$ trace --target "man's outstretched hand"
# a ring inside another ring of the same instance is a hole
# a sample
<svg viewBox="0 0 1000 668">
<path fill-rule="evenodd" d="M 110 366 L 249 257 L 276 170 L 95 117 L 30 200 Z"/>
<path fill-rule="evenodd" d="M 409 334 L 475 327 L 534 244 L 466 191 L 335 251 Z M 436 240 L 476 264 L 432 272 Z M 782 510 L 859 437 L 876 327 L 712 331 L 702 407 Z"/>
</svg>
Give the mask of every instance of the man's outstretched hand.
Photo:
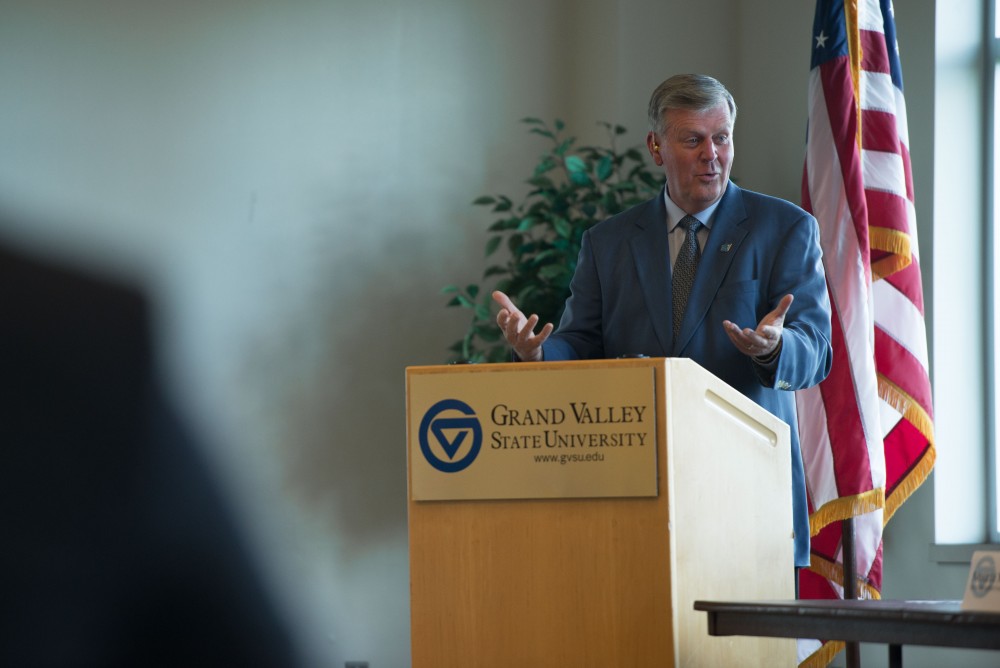
<svg viewBox="0 0 1000 668">
<path fill-rule="evenodd" d="M 744 354 L 753 357 L 766 359 L 774 354 L 781 342 L 784 318 L 793 301 L 793 295 L 787 294 L 782 299 L 777 307 L 763 318 L 755 329 L 741 328 L 733 322 L 727 320 L 722 323 L 732 343 Z"/>
<path fill-rule="evenodd" d="M 494 291 L 491 296 L 501 308 L 497 316 L 497 323 L 509 345 L 511 345 L 519 359 L 523 361 L 542 361 L 542 345 L 554 329 L 554 324 L 546 323 L 536 335 L 534 330 L 540 320 L 536 314 L 527 317 L 518 309 L 506 294 L 500 291 Z"/>
</svg>

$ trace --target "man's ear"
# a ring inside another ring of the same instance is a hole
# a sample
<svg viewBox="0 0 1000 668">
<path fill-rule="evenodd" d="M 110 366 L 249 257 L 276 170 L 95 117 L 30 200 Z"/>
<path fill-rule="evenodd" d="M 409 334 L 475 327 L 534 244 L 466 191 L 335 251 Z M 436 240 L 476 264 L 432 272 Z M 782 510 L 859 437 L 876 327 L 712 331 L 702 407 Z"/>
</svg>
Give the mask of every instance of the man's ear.
<svg viewBox="0 0 1000 668">
<path fill-rule="evenodd" d="M 657 137 L 654 132 L 650 131 L 647 135 L 646 141 L 648 150 L 656 165 L 660 167 L 663 163 L 663 159 L 660 153 L 661 148 Z"/>
</svg>

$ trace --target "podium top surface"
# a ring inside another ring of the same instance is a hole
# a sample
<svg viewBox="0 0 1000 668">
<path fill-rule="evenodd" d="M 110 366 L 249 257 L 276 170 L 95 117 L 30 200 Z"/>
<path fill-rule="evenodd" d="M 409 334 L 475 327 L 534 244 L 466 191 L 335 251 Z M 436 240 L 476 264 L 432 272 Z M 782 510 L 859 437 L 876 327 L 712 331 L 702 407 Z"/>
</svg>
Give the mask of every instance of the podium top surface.
<svg viewBox="0 0 1000 668">
<path fill-rule="evenodd" d="M 690 366 L 701 368 L 698 364 L 688 358 L 640 357 L 628 358 L 576 360 L 560 361 L 480 363 L 458 363 L 434 365 L 414 365 L 406 367 L 407 373 L 436 373 L 449 372 L 453 373 L 521 370 L 526 371 L 557 368 L 602 368 L 618 366 L 629 366 L 652 367 L 670 365 L 685 367 Z"/>
</svg>

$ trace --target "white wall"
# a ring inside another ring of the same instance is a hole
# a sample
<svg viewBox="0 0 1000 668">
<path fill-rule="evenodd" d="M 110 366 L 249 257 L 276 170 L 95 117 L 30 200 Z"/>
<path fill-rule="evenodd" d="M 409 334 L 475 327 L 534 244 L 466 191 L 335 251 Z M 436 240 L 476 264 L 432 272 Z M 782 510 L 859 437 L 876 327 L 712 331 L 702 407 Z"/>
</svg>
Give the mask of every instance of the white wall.
<svg viewBox="0 0 1000 668">
<path fill-rule="evenodd" d="M 338 666 L 348 659 L 367 659 L 374 668 L 409 665 L 403 402 L 403 369 L 445 360 L 447 346 L 464 332 L 465 314 L 445 309 L 440 286 L 479 279 L 487 214 L 469 203 L 481 193 L 522 193 L 522 182 L 543 146 L 516 121 L 523 116 L 562 117 L 585 141 L 600 141 L 599 120 L 624 124 L 633 143 L 643 140 L 648 92 L 667 75 L 683 71 L 709 72 L 729 84 L 740 106 L 734 175 L 744 186 L 799 200 L 812 3 L 666 0 L 428 0 L 424 2 L 319 0 L 132 3 L 121 0 L 0 0 L 0 209 L 9 215 L 0 235 L 147 280 L 164 305 L 163 343 L 174 388 L 212 446 L 226 481 L 235 490 L 268 569 L 314 665 Z M 933 113 L 927 101 L 933 97 L 933 0 L 913 0 L 896 7 L 908 92 L 919 223 L 930 225 Z M 920 597 L 934 566 L 923 557 L 932 538 L 929 497 L 922 490 L 898 514 L 886 537 L 885 593 Z M 930 273 L 929 231 L 921 237 L 925 274 Z"/>
</svg>

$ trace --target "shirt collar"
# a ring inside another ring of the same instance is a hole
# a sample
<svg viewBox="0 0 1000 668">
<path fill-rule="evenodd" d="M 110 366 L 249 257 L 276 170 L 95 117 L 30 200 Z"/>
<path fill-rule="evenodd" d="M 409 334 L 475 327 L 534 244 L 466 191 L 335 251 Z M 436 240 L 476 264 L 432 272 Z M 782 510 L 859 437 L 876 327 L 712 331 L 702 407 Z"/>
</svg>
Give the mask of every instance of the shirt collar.
<svg viewBox="0 0 1000 668">
<path fill-rule="evenodd" d="M 721 200 L 721 198 L 702 211 L 690 213 L 686 212 L 673 202 L 665 188 L 664 193 L 665 204 L 667 211 L 667 220 L 668 232 L 672 232 L 681 220 L 687 215 L 692 215 L 700 221 L 706 228 L 711 229 L 714 214 Z"/>
</svg>

